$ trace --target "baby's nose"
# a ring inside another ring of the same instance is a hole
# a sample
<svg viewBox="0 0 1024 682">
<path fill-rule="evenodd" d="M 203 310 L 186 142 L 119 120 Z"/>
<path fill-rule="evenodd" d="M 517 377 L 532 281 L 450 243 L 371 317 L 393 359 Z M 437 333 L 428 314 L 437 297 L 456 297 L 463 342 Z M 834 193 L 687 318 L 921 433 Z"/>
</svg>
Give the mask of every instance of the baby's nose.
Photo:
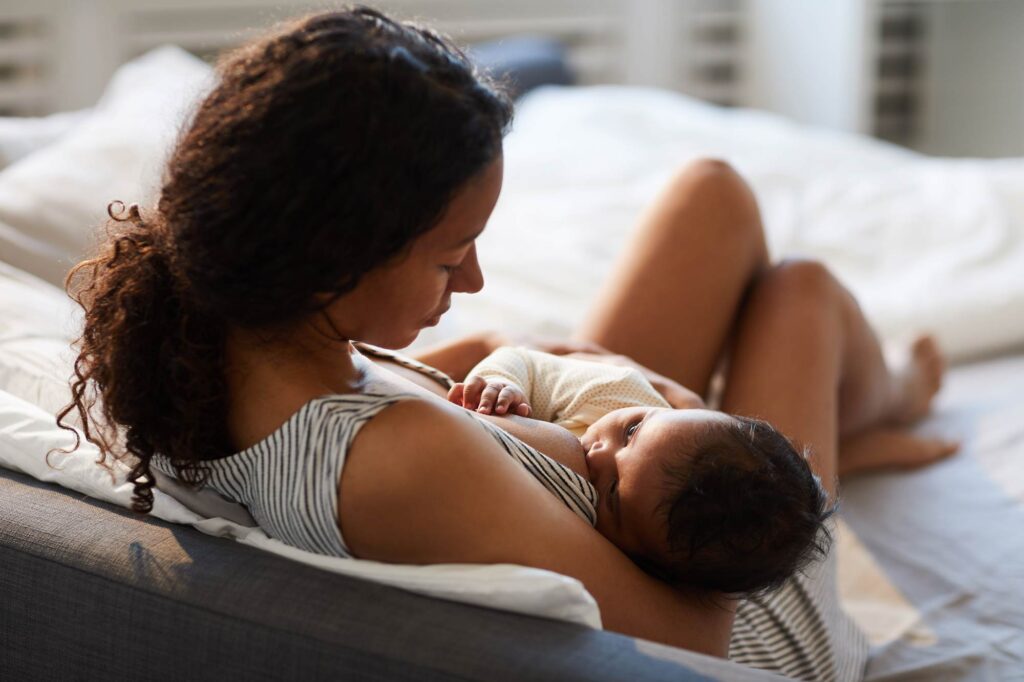
<svg viewBox="0 0 1024 682">
<path fill-rule="evenodd" d="M 592 476 L 599 476 L 601 471 L 605 465 L 608 458 L 608 449 L 605 443 L 600 440 L 596 440 L 586 449 L 584 457 L 588 470 Z"/>
</svg>

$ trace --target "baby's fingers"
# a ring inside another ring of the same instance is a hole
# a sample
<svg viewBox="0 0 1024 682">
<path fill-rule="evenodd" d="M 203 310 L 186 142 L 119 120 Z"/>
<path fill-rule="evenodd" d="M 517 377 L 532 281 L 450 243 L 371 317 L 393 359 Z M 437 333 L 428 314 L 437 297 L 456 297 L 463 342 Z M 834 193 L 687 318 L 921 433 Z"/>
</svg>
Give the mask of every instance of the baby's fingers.
<svg viewBox="0 0 1024 682">
<path fill-rule="evenodd" d="M 524 396 L 517 386 L 504 386 L 501 390 L 497 397 L 497 401 L 495 409 L 495 414 L 506 414 L 510 408 L 515 407 L 524 402 Z"/>
<path fill-rule="evenodd" d="M 449 391 L 447 397 L 449 401 L 457 405 L 462 406 L 463 404 L 463 399 L 465 384 L 460 382 L 453 385 Z"/>
<path fill-rule="evenodd" d="M 488 384 L 481 393 L 479 405 L 476 411 L 486 414 L 491 414 L 500 392 L 504 388 L 500 385 Z"/>
<path fill-rule="evenodd" d="M 474 410 L 478 407 L 482 392 L 486 386 L 486 382 L 482 377 L 472 376 L 466 380 L 463 393 L 463 407 Z"/>
</svg>

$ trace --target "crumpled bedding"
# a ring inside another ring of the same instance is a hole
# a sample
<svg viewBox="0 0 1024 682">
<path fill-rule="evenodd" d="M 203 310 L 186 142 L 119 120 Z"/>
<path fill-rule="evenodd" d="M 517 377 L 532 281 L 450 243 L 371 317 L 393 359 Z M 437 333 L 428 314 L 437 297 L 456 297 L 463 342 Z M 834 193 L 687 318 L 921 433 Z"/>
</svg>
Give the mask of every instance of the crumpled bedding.
<svg viewBox="0 0 1024 682">
<path fill-rule="evenodd" d="M 704 155 L 726 159 L 748 180 L 759 199 L 772 256 L 801 255 L 823 259 L 855 293 L 869 318 L 887 340 L 902 340 L 921 330 L 932 330 L 953 359 L 970 358 L 1024 344 L 1024 159 L 983 160 L 931 158 L 870 138 L 800 126 L 773 114 L 751 110 L 724 110 L 675 93 L 635 87 L 603 86 L 584 88 L 543 87 L 522 99 L 505 146 L 505 179 L 501 197 L 477 250 L 488 283 L 480 294 L 456 297 L 450 314 L 422 342 L 453 333 L 503 325 L 559 335 L 575 328 L 643 210 L 684 162 Z"/>
<path fill-rule="evenodd" d="M 442 564 L 426 566 L 401 565 L 320 555 L 295 548 L 269 537 L 262 529 L 220 517 L 206 517 L 185 506 L 165 490 L 155 489 L 152 515 L 166 521 L 191 525 L 204 533 L 233 539 L 244 544 L 329 571 L 383 583 L 431 596 L 516 612 L 564 620 L 596 628 L 602 627 L 597 603 L 578 580 L 549 571 L 514 565 Z M 67 448 L 73 441 L 71 434 L 57 427 L 52 416 L 37 406 L 0 389 L 0 467 L 18 471 L 122 507 L 130 507 L 132 485 L 126 480 L 127 466 L 114 462 L 112 474 L 96 465 L 99 455 L 97 447 L 86 441 L 72 454 L 52 453 L 48 465 L 44 456 L 53 447 Z"/>
<path fill-rule="evenodd" d="M 943 680 L 1024 680 L 1024 405 L 1024 353 L 958 367 L 949 374 L 934 415 L 921 427 L 923 431 L 961 438 L 964 449 L 953 458 L 925 469 L 908 473 L 876 474 L 849 480 L 842 489 L 841 513 L 845 528 L 838 547 L 840 594 L 846 608 L 868 635 L 873 645 L 866 680 L 909 682 Z"/>
<path fill-rule="evenodd" d="M 868 315 L 890 342 L 920 329 L 934 330 L 955 359 L 1024 345 L 1024 159 L 988 160 L 931 159 L 877 141 L 800 126 L 758 111 L 722 110 L 673 93 L 612 86 L 574 89 L 542 88 L 522 99 L 506 148 L 505 187 L 492 220 L 479 242 L 479 255 L 488 283 L 479 295 L 455 297 L 451 313 L 419 340 L 420 345 L 461 332 L 492 327 L 564 335 L 578 322 L 644 207 L 684 161 L 701 156 L 723 157 L 739 169 L 758 194 L 773 255 L 800 253 L 825 259 L 857 294 Z M 950 375 L 934 416 L 922 428 L 964 438 L 962 454 L 922 472 L 865 476 L 844 485 L 839 569 L 843 600 L 875 644 L 867 673 L 870 680 L 1024 680 L 1024 419 L 1024 354 L 957 367 Z M 0 319 L 0 377 L 11 382 L 1 387 L 39 404 L 47 404 L 34 374 L 51 372 L 42 343 L 60 344 L 61 333 L 40 319 L 4 333 L 9 316 Z M 204 523 L 168 498 L 158 504 L 171 521 Z M 10 401 L 5 430 L 40 416 Z M 571 602 L 568 619 L 592 624 L 585 602 Z M 215 524 L 200 529 L 223 534 L 233 529 Z M 61 483 L 52 472 L 40 470 L 32 475 Z M 38 317 L 58 319 L 40 304 Z M 540 591 L 540 601 L 559 604 Z M 551 584 L 556 596 L 566 584 Z"/>
</svg>

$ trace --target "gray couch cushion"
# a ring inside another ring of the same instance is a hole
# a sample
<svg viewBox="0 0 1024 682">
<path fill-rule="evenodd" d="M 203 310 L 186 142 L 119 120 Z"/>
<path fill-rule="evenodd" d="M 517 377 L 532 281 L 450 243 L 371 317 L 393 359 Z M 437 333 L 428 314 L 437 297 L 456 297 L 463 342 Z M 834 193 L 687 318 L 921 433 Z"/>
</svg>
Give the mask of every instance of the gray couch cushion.
<svg viewBox="0 0 1024 682">
<path fill-rule="evenodd" d="M 748 672 L 725 662 L 581 626 L 438 600 L 312 568 L 226 540 L 133 513 L 0 469 L 0 676 L 4 679 L 63 680 L 76 679 L 318 679 L 344 675 L 346 679 L 473 680 L 705 680 L 691 666 L 737 680 Z"/>
</svg>

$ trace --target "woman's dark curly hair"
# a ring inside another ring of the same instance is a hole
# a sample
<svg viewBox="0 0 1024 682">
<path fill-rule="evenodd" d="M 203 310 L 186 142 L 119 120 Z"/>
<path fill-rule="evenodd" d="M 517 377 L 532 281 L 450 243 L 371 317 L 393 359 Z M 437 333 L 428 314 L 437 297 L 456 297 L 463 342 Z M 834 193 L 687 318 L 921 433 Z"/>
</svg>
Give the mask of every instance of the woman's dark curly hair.
<svg viewBox="0 0 1024 682">
<path fill-rule="evenodd" d="M 657 511 L 666 520 L 669 555 L 658 561 L 643 557 L 638 561 L 648 572 L 665 581 L 683 587 L 751 597 L 773 591 L 810 562 L 827 554 L 832 538 L 825 522 L 836 511 L 803 454 L 780 432 L 763 420 L 732 416 L 729 421 L 716 421 L 706 426 L 694 445 L 682 448 L 678 459 L 662 465 L 667 487 Z"/>
<path fill-rule="evenodd" d="M 114 201 L 108 208 L 107 238 L 97 257 L 79 263 L 68 276 L 67 288 L 86 313 L 71 385 L 73 401 L 58 414 L 60 426 L 73 411 L 80 417 L 85 437 L 100 446 L 105 467 L 108 455 L 130 465 L 134 510 L 145 513 L 152 509 L 154 480 L 149 463 L 155 452 L 167 457 L 181 480 L 199 486 L 208 474 L 201 462 L 232 453 L 226 425 L 225 333 L 230 326 L 261 330 L 281 329 L 319 310 L 333 299 L 353 289 L 365 274 L 398 256 L 418 237 L 436 225 L 455 193 L 501 154 L 502 140 L 512 118 L 512 104 L 503 87 L 478 70 L 450 40 L 423 26 L 392 20 L 376 10 L 357 6 L 296 19 L 223 57 L 217 65 L 217 84 L 198 106 L 169 159 L 157 205 L 149 211 Z"/>
</svg>

